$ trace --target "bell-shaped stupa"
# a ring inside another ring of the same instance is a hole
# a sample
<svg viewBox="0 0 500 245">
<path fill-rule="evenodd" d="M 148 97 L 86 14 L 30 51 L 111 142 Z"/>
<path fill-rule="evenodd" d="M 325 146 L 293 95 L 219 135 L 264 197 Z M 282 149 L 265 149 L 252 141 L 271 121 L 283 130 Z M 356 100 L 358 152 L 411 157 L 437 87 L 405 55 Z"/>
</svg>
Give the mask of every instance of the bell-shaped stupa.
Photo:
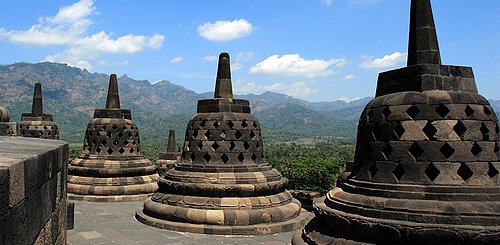
<svg viewBox="0 0 500 245">
<path fill-rule="evenodd" d="M 382 73 L 378 77 L 376 97 L 364 109 L 359 122 L 354 167 L 348 178 L 315 203 L 316 217 L 301 231 L 294 236 L 292 244 L 500 244 L 500 184 L 499 130 L 497 117 L 486 99 L 478 94 L 472 69 L 468 67 L 442 65 L 437 40 L 430 0 L 411 0 L 411 10 L 408 61 L 407 67 Z"/>
<path fill-rule="evenodd" d="M 233 235 L 250 234 L 267 234 L 290 231 L 303 226 L 307 217 L 306 213 L 301 211 L 301 206 L 285 188 L 289 182 L 265 160 L 259 122 L 250 112 L 249 101 L 233 99 L 231 80 L 229 54 L 221 53 L 219 60 L 214 99 L 198 101 L 197 114 L 193 116 L 187 126 L 181 160 L 175 168 L 168 170 L 166 174 L 160 178 L 158 191 L 144 203 L 144 208 L 136 213 L 137 219 L 145 224 L 170 230 L 212 234 L 229 234 Z"/>
<path fill-rule="evenodd" d="M 42 91 L 40 83 L 36 83 L 35 86 L 32 105 L 32 113 L 23 113 L 21 116 L 21 120 L 19 124 L 19 135 L 24 137 L 28 137 L 48 139 L 59 139 L 59 131 L 57 125 L 53 122 L 53 118 L 52 114 L 44 114 L 43 110 Z"/>
<path fill-rule="evenodd" d="M 18 124 L 15 122 L 10 122 L 10 115 L 8 109 L 5 107 L 0 107 L 0 136 L 18 136 Z"/>
<path fill-rule="evenodd" d="M 74 200 L 97 201 L 131 201 L 144 200 L 156 190 L 158 177 L 155 166 L 142 155 L 138 128 L 132 119 L 130 110 L 120 108 L 117 78 L 113 73 L 110 78 L 106 105 L 106 109 L 95 109 L 93 118 L 88 124 L 86 131 L 81 155 L 72 161 L 68 169 L 68 197 Z"/>
</svg>

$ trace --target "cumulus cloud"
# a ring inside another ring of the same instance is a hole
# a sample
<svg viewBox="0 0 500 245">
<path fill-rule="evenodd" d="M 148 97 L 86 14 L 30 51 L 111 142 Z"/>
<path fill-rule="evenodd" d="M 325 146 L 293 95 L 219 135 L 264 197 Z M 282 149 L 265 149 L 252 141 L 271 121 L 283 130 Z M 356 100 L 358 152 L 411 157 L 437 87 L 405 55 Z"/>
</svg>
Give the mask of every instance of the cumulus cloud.
<svg viewBox="0 0 500 245">
<path fill-rule="evenodd" d="M 313 77 L 330 75 L 336 73 L 331 68 L 335 67 L 338 68 L 345 66 L 347 62 L 344 58 L 338 59 L 323 60 L 319 59 L 309 60 L 300 57 L 299 54 L 288 54 L 280 56 L 276 55 L 272 55 L 249 69 L 251 73 L 290 76 L 298 76 Z"/>
<path fill-rule="evenodd" d="M 251 23 L 244 19 L 239 19 L 231 21 L 225 20 L 212 23 L 210 22 L 199 25 L 197 31 L 200 36 L 211 41 L 227 41 L 237 39 L 248 35 L 252 32 L 253 28 Z"/>
<path fill-rule="evenodd" d="M 364 57 L 362 63 L 361 61 L 360 67 L 367 69 L 378 69 L 394 67 L 396 65 L 406 60 L 407 54 L 407 53 L 394 52 L 393 54 L 387 55 L 381 58 L 368 57 Z"/>
<path fill-rule="evenodd" d="M 353 101 L 361 99 L 361 97 L 355 97 L 353 98 L 345 96 L 342 96 L 337 99 L 338 100 L 343 101 L 348 103 Z"/>
<path fill-rule="evenodd" d="M 294 97 L 303 98 L 305 99 L 319 92 L 319 89 L 315 87 L 315 81 L 303 81 L 292 83 L 275 83 L 268 85 L 261 85 L 251 82 L 246 83 L 241 81 L 236 81 L 235 86 L 235 91 L 238 91 L 238 93 L 262 93 L 267 91 L 274 92 L 282 93 Z"/>
<path fill-rule="evenodd" d="M 205 62 L 213 62 L 218 60 L 218 57 L 216 56 L 205 56 L 201 59 Z"/>
<path fill-rule="evenodd" d="M 93 22 L 91 17 L 97 14 L 97 10 L 94 6 L 94 0 L 81 0 L 71 5 L 60 8 L 58 12 L 55 16 L 43 17 L 39 18 L 38 23 L 32 26 L 27 30 L 10 30 L 0 29 L 0 37 L 15 43 L 44 46 L 53 45 L 65 46 L 66 49 L 58 53 L 46 56 L 45 61 L 60 62 L 73 66 L 90 69 L 92 61 L 101 64 L 103 60 L 98 60 L 101 53 L 118 54 L 130 54 L 142 51 L 146 48 L 154 50 L 161 48 L 164 41 L 164 36 L 159 34 L 154 34 L 150 36 L 136 35 L 130 34 L 122 36 L 116 38 L 112 38 L 112 34 L 101 31 L 94 34 L 87 33 L 89 27 Z"/>
<path fill-rule="evenodd" d="M 352 74 L 347 74 L 349 75 L 345 75 L 342 79 L 342 80 L 346 81 L 354 79 L 356 77 Z"/>
<path fill-rule="evenodd" d="M 176 64 L 181 63 L 184 59 L 183 57 L 180 56 L 172 58 L 169 62 L 172 64 Z"/>
</svg>

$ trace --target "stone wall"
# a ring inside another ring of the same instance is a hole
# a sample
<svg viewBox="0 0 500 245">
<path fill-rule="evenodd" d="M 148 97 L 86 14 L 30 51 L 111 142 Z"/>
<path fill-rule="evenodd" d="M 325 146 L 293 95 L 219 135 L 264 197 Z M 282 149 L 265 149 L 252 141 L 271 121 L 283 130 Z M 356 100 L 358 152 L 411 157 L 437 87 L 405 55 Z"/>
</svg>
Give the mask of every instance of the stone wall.
<svg viewBox="0 0 500 245">
<path fill-rule="evenodd" d="M 68 150 L 68 144 L 62 141 L 15 137 L 0 137 L 0 244 L 66 244 L 66 185 Z"/>
</svg>

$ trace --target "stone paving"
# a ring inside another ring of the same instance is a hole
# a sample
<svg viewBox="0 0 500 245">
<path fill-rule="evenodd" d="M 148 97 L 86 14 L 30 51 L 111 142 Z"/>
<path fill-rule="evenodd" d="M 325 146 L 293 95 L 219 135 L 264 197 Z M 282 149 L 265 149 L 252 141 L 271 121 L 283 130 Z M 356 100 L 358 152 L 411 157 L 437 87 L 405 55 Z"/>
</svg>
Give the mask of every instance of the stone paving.
<svg viewBox="0 0 500 245">
<path fill-rule="evenodd" d="M 97 202 L 74 201 L 75 205 L 75 220 L 74 229 L 67 232 L 67 244 L 72 245 L 95 244 L 118 244 L 122 245 L 133 244 L 159 244 L 182 245 L 194 244 L 198 245 L 211 244 L 237 244 L 242 245 L 246 244 L 277 245 L 290 244 L 293 232 L 280 233 L 272 235 L 258 236 L 233 236 L 211 235 L 188 233 L 183 233 L 160 229 L 142 224 L 135 219 L 135 212 L 141 208 L 144 202 L 117 202 L 113 203 Z"/>
</svg>

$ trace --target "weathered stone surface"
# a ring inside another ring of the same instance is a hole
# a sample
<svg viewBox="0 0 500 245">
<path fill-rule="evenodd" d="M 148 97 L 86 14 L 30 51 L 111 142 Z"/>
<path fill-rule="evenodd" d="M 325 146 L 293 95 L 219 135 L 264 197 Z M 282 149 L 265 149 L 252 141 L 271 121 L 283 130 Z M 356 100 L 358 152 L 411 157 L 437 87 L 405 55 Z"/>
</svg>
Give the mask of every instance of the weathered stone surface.
<svg viewBox="0 0 500 245">
<path fill-rule="evenodd" d="M 262 235 L 293 230 L 302 226 L 308 216 L 301 209 L 300 203 L 285 189 L 289 182 L 265 160 L 261 132 L 259 122 L 250 112 L 248 101 L 233 99 L 228 54 L 223 52 L 219 58 L 219 67 L 214 98 L 210 100 L 202 100 L 198 102 L 198 114 L 192 117 L 187 126 L 182 155 L 177 165 L 160 177 L 158 191 L 144 203 L 144 208 L 136 213 L 137 220 L 149 225 L 171 230 L 224 235 Z"/>
<path fill-rule="evenodd" d="M 66 244 L 66 185 L 64 177 L 67 171 L 68 143 L 56 140 L 47 140 L 12 137 L 0 137 L 0 244 Z"/>
<path fill-rule="evenodd" d="M 500 187 L 498 165 L 500 148 L 497 141 L 499 136 L 498 119 L 486 100 L 478 94 L 471 68 L 441 65 L 434 24 L 429 0 L 412 0 L 408 64 L 406 68 L 380 73 L 377 87 L 377 97 L 365 107 L 360 120 L 354 166 L 348 178 L 342 181 L 323 198 L 317 199 L 314 205 L 316 217 L 294 236 L 291 244 L 500 244 Z"/>
<path fill-rule="evenodd" d="M 141 152 L 139 130 L 135 123 L 131 118 L 130 110 L 120 108 L 118 88 L 118 82 L 115 74 L 111 74 L 106 105 L 106 109 L 95 109 L 94 117 L 89 123 L 87 127 L 82 151 L 80 156 L 72 161 L 69 167 L 68 184 L 68 198 L 76 200 L 113 202 L 113 201 L 131 201 L 144 200 L 158 188 L 157 182 L 158 176 L 156 169 L 149 160 L 145 159 Z"/>
</svg>

